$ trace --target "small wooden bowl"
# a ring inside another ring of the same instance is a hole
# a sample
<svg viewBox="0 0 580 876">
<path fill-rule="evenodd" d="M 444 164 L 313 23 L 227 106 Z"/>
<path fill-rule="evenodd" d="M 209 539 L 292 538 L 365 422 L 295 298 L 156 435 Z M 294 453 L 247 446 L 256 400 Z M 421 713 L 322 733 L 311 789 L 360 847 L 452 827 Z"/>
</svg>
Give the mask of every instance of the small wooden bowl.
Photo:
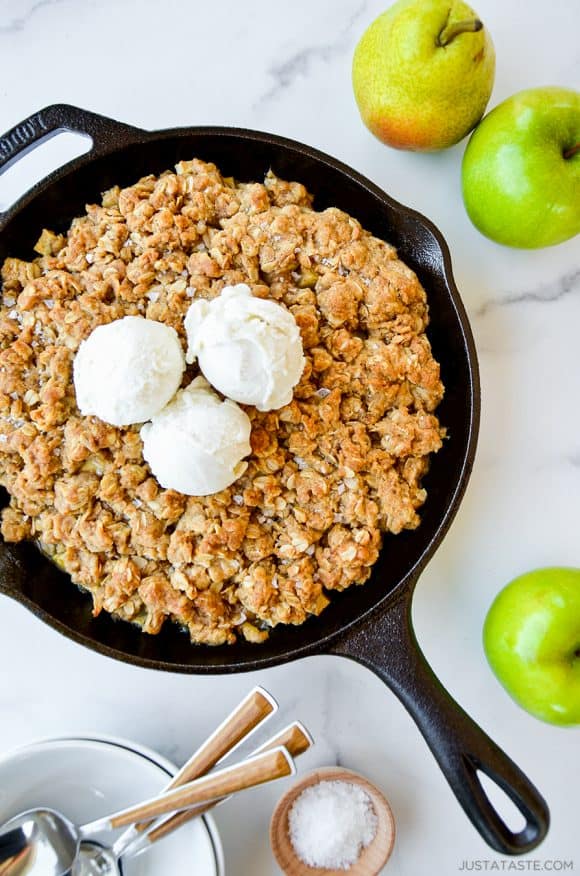
<svg viewBox="0 0 580 876">
<path fill-rule="evenodd" d="M 367 876 L 376 876 L 384 866 L 391 855 L 395 838 L 395 823 L 389 803 L 381 792 L 363 776 L 340 767 L 330 767 L 316 770 L 301 779 L 281 798 L 272 816 L 270 827 L 270 840 L 272 849 L 278 865 L 287 876 Z M 312 868 L 298 858 L 290 840 L 288 822 L 289 811 L 297 798 L 305 789 L 322 781 L 343 781 L 358 785 L 369 795 L 378 821 L 376 835 L 372 842 L 362 850 L 360 857 L 348 870 L 338 869 Z"/>
</svg>

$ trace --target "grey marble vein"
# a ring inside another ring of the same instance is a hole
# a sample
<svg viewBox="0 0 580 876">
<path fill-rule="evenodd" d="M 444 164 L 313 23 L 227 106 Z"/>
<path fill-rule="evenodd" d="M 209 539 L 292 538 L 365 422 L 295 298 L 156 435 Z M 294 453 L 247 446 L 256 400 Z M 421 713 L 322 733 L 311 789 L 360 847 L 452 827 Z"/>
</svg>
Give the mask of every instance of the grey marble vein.
<svg viewBox="0 0 580 876">
<path fill-rule="evenodd" d="M 15 14 L 12 18 L 5 21 L 0 21 L 0 34 L 12 34 L 20 32 L 25 28 L 27 24 L 39 10 L 59 4 L 67 0 L 36 0 L 29 8 L 24 10 L 20 9 L 19 14 Z"/>
<path fill-rule="evenodd" d="M 564 275 L 553 283 L 545 283 L 532 290 L 519 292 L 485 301 L 474 311 L 474 317 L 483 317 L 496 308 L 527 303 L 547 303 L 561 300 L 569 295 L 580 292 L 580 269 L 576 269 Z"/>
<path fill-rule="evenodd" d="M 261 106 L 275 98 L 282 92 L 291 87 L 298 78 L 308 75 L 313 65 L 322 61 L 326 63 L 346 50 L 350 45 L 352 28 L 364 14 L 368 5 L 367 0 L 363 0 L 337 34 L 334 39 L 298 50 L 285 60 L 268 68 L 267 74 L 274 79 L 274 84 L 255 102 L 254 107 Z"/>
</svg>

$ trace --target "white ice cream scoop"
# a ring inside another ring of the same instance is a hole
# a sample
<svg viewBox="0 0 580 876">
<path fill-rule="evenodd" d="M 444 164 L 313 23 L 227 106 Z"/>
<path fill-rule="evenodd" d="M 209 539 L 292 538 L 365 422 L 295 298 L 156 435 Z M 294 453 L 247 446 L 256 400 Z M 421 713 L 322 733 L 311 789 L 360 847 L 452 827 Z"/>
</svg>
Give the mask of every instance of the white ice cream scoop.
<svg viewBox="0 0 580 876">
<path fill-rule="evenodd" d="M 185 367 L 184 353 L 176 331 L 163 323 L 135 316 L 128 316 L 96 328 L 86 340 L 82 342 L 75 358 L 73 371 L 77 405 L 83 415 L 95 415 L 111 425 L 122 426 L 144 422 L 159 412 L 173 396 L 180 385 Z"/>
<path fill-rule="evenodd" d="M 199 299 L 192 303 L 186 316 L 185 325 L 188 341 L 187 362 L 192 364 L 197 358 L 201 370 L 210 383 L 226 396 L 238 402 L 256 406 L 261 412 L 281 408 L 292 400 L 294 386 L 299 382 L 305 362 L 300 331 L 290 311 L 273 301 L 254 297 L 246 283 L 223 288 L 220 296 L 210 301 Z"/>
<path fill-rule="evenodd" d="M 251 452 L 250 442 L 251 423 L 246 413 L 234 402 L 229 399 L 222 401 L 203 377 L 198 377 L 184 389 L 179 391 L 167 406 L 142 427 L 143 454 L 160 486 L 188 495 L 197 496 L 211 495 L 224 489 L 242 475 L 248 465 L 241 460 Z"/>
</svg>

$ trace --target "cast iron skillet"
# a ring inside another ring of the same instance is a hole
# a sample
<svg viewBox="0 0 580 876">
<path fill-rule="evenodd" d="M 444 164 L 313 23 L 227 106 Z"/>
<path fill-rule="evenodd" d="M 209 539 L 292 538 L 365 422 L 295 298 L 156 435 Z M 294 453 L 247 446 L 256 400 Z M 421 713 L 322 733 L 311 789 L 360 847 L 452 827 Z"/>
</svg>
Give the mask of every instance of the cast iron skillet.
<svg viewBox="0 0 580 876">
<path fill-rule="evenodd" d="M 438 412 L 450 435 L 424 482 L 429 494 L 418 530 L 387 538 L 369 583 L 336 596 L 322 615 L 297 628 L 275 628 L 267 644 L 212 648 L 191 645 L 186 635 L 168 623 L 158 637 L 145 636 L 133 627 L 104 615 L 92 618 L 90 600 L 31 545 L 0 545 L 0 590 L 17 600 L 62 633 L 102 654 L 149 668 L 190 673 L 226 673 L 261 669 L 311 654 L 334 654 L 348 657 L 370 668 L 395 692 L 418 725 L 462 807 L 486 842 L 501 853 L 518 854 L 530 851 L 543 840 L 549 825 L 549 811 L 541 795 L 513 762 L 477 726 L 443 688 L 428 665 L 416 641 L 411 622 L 411 601 L 417 578 L 445 534 L 459 506 L 472 466 L 476 445 L 480 404 L 477 361 L 471 331 L 452 275 L 449 251 L 439 231 L 427 219 L 395 202 L 365 178 L 329 156 L 294 141 L 244 129 L 200 127 L 148 132 L 66 105 L 52 105 L 31 117 L 0 138 L 0 173 L 40 141 L 62 130 L 80 131 L 93 139 L 91 150 L 43 180 L 0 218 L 0 260 L 9 255 L 29 258 L 42 227 L 64 230 L 87 202 L 97 201 L 101 192 L 114 184 L 128 185 L 142 175 L 159 172 L 194 156 L 215 162 L 225 174 L 244 180 L 261 180 L 270 166 L 283 178 L 302 181 L 314 194 L 317 209 L 335 205 L 355 216 L 365 228 L 396 245 L 403 260 L 415 270 L 429 293 L 431 320 L 429 334 L 436 358 L 440 361 L 447 394 Z M 509 830 L 484 793 L 476 771 L 485 773 L 507 793 L 525 817 L 526 825 L 518 834 Z"/>
</svg>

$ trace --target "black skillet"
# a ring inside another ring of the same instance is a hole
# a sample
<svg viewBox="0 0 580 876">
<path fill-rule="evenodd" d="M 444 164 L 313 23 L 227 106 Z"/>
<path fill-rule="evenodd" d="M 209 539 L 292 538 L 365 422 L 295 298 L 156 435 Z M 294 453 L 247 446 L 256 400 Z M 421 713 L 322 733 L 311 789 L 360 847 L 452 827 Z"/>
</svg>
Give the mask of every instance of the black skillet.
<svg viewBox="0 0 580 876">
<path fill-rule="evenodd" d="M 463 809 L 487 843 L 502 854 L 520 854 L 536 848 L 548 831 L 549 814 L 545 801 L 523 773 L 467 715 L 438 682 L 416 642 L 411 620 L 411 600 L 418 577 L 444 536 L 461 502 L 473 463 L 479 422 L 480 402 L 477 360 L 470 327 L 453 279 L 448 248 L 439 231 L 425 217 L 400 205 L 355 171 L 323 153 L 284 138 L 243 129 L 202 127 L 146 132 L 68 105 L 46 107 L 0 138 L 0 173 L 40 141 L 63 130 L 79 131 L 92 139 L 92 150 L 48 176 L 0 217 L 0 261 L 9 255 L 30 258 L 41 228 L 62 230 L 109 186 L 130 184 L 142 175 L 157 173 L 193 156 L 215 162 L 225 174 L 241 180 L 261 180 L 270 166 L 282 178 L 302 181 L 315 196 L 316 209 L 337 206 L 356 217 L 364 227 L 397 246 L 401 258 L 415 270 L 428 292 L 431 317 L 429 334 L 435 356 L 440 362 L 446 393 L 438 412 L 450 435 L 424 482 L 428 492 L 420 528 L 387 538 L 369 583 L 335 596 L 323 615 L 297 628 L 276 628 L 266 644 L 212 648 L 191 645 L 187 636 L 175 626 L 167 623 L 159 637 L 145 636 L 132 626 L 105 616 L 92 618 L 90 599 L 31 545 L 0 545 L 0 591 L 20 601 L 41 619 L 74 640 L 105 655 L 148 668 L 189 673 L 228 673 L 262 669 L 307 655 L 334 654 L 350 658 L 370 668 L 396 693 L 419 727 Z M 484 793 L 476 771 L 485 773 L 506 792 L 525 817 L 526 825 L 518 834 L 509 829 Z"/>
</svg>

